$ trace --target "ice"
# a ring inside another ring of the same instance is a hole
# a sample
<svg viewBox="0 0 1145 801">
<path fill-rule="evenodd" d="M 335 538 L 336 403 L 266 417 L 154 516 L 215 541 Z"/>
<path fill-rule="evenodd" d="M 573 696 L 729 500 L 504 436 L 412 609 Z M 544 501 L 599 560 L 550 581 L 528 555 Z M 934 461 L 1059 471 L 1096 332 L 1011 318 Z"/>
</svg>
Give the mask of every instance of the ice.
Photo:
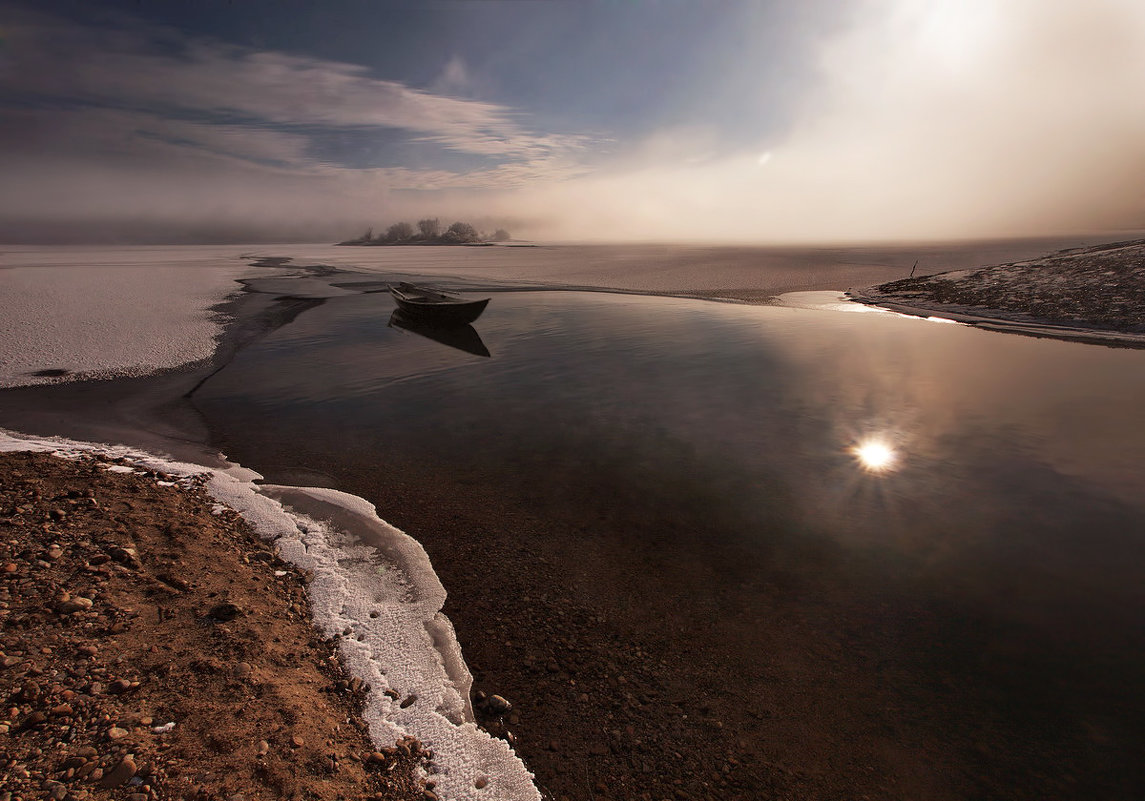
<svg viewBox="0 0 1145 801">
<path fill-rule="evenodd" d="M 235 279 L 260 273 L 241 259 L 242 247 L 37 248 L 8 246 L 0 254 L 0 388 L 94 377 L 141 375 L 206 359 L 212 355 L 222 325 L 209 309 L 240 288 Z"/>
<path fill-rule="evenodd" d="M 123 459 L 131 465 L 182 477 L 208 475 L 206 488 L 219 506 L 239 512 L 259 535 L 275 542 L 279 556 L 313 575 L 308 587 L 316 627 L 327 637 L 335 637 L 348 670 L 370 686 L 363 712 L 376 746 L 383 747 L 411 734 L 435 753 L 431 769 L 439 798 L 493 801 L 539 801 L 541 797 L 527 769 L 507 743 L 477 728 L 469 702 L 471 679 L 450 621 L 441 611 L 446 594 L 421 544 L 379 518 L 372 503 L 336 490 L 253 484 L 261 475 L 228 461 L 222 469 L 176 462 L 124 447 L 27 436 L 0 429 L 0 451 L 41 451 L 72 459 L 87 453 Z M 481 790 L 474 785 L 479 777 L 487 780 Z M 396 701 L 384 693 L 387 689 L 398 693 Z M 402 700 L 417 699 L 402 709 Z M 126 464 L 111 467 L 133 470 Z"/>
</svg>

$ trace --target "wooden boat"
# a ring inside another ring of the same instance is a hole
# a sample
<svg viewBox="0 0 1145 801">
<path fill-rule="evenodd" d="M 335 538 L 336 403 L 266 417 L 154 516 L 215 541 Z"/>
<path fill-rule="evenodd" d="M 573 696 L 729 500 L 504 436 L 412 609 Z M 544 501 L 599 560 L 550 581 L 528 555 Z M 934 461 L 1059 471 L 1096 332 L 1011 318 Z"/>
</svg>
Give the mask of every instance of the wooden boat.
<svg viewBox="0 0 1145 801">
<path fill-rule="evenodd" d="M 410 320 L 430 325 L 465 325 L 477 319 L 484 310 L 491 299 L 469 300 L 437 291 L 402 282 L 395 286 L 391 286 L 390 291 L 402 313 Z"/>
</svg>

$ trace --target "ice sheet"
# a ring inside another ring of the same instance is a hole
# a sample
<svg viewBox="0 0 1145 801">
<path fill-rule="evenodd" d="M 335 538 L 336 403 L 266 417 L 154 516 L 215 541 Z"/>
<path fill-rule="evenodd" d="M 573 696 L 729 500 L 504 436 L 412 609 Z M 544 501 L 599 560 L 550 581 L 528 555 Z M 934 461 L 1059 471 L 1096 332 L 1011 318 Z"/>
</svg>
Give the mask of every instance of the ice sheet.
<svg viewBox="0 0 1145 801">
<path fill-rule="evenodd" d="M 222 323 L 209 309 L 241 288 L 234 279 L 264 273 L 240 258 L 245 249 L 237 246 L 201 247 L 128 247 L 0 247 L 0 388 L 87 378 L 145 374 L 210 358 Z M 66 376 L 35 376 L 42 370 L 67 371 Z"/>
</svg>

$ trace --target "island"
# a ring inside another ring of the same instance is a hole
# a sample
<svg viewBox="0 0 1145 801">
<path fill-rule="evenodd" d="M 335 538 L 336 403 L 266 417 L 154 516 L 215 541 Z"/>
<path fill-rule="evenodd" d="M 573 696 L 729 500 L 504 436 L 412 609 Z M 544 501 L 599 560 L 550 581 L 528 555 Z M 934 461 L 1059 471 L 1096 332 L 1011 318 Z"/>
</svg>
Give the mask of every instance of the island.
<svg viewBox="0 0 1145 801">
<path fill-rule="evenodd" d="M 390 225 L 384 232 L 375 236 L 372 227 L 368 229 L 359 237 L 336 243 L 341 246 L 421 245 L 449 246 L 454 245 L 483 245 L 509 241 L 512 236 L 503 228 L 499 228 L 491 234 L 480 232 L 471 224 L 464 222 L 454 222 L 443 231 L 438 218 L 427 218 L 419 221 L 416 228 L 408 222 L 400 222 Z"/>
</svg>

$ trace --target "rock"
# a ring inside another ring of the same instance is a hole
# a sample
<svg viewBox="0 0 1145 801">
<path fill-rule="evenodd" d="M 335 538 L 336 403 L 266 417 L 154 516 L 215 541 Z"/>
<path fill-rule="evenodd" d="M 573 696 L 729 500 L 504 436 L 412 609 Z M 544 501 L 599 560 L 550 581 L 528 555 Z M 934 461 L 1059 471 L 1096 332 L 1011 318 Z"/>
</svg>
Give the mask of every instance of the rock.
<svg viewBox="0 0 1145 801">
<path fill-rule="evenodd" d="M 476 779 L 474 783 L 474 787 L 479 790 L 482 789 L 488 785 L 488 780 L 485 776 L 481 776 Z"/>
<path fill-rule="evenodd" d="M 127 730 L 117 726 L 113 726 L 108 731 L 108 739 L 117 740 L 125 738 L 129 733 Z"/>
<path fill-rule="evenodd" d="M 270 748 L 269 744 L 266 740 L 262 740 L 257 744 L 256 751 L 258 756 L 264 756 L 268 753 Z"/>
<path fill-rule="evenodd" d="M 249 663 L 245 662 L 239 662 L 233 666 L 232 671 L 233 676 L 238 679 L 246 679 L 251 676 L 253 669 Z"/>
<path fill-rule="evenodd" d="M 100 780 L 100 786 L 106 788 L 110 788 L 119 786 L 127 782 L 136 775 L 137 768 L 133 760 L 133 755 L 127 755 L 117 765 Z"/>
<path fill-rule="evenodd" d="M 302 747 L 306 743 L 303 737 L 299 735 L 292 735 L 291 740 L 291 745 L 296 748 Z"/>
<path fill-rule="evenodd" d="M 78 596 L 67 600 L 63 600 L 55 607 L 60 614 L 69 614 L 80 611 L 85 611 L 92 608 L 94 602 L 90 599 L 82 596 Z"/>
<path fill-rule="evenodd" d="M 80 646 L 77 649 L 77 653 L 83 656 L 92 657 L 96 656 L 98 652 L 98 647 L 95 645 L 89 644 Z"/>
<path fill-rule="evenodd" d="M 132 684 L 130 681 L 123 679 L 118 679 L 112 683 L 108 688 L 109 693 L 117 695 L 125 693 L 132 688 Z"/>
<path fill-rule="evenodd" d="M 219 622 L 228 622 L 246 613 L 241 608 L 232 602 L 225 602 L 214 606 L 208 611 L 208 617 Z"/>
<path fill-rule="evenodd" d="M 70 717 L 74 715 L 73 709 L 70 705 L 65 703 L 66 704 L 61 704 L 54 707 L 50 710 L 50 715 L 57 717 Z"/>
<path fill-rule="evenodd" d="M 40 725 L 46 721 L 47 717 L 44 712 L 37 710 L 28 715 L 21 724 L 21 729 L 29 729 Z"/>
<path fill-rule="evenodd" d="M 108 549 L 108 555 L 115 561 L 131 569 L 137 569 L 141 566 L 134 548 L 128 548 L 115 546 Z"/>
<path fill-rule="evenodd" d="M 63 556 L 63 550 L 57 546 L 52 546 L 47 550 L 46 555 L 47 560 L 52 561 L 56 561 Z"/>
<path fill-rule="evenodd" d="M 414 704 L 417 700 L 416 694 L 412 694 L 406 698 L 399 704 L 400 708 L 404 709 Z"/>
<path fill-rule="evenodd" d="M 491 715 L 501 716 L 509 713 L 512 709 L 512 704 L 499 695 L 492 695 L 486 700 L 484 705 L 487 712 Z"/>
</svg>

